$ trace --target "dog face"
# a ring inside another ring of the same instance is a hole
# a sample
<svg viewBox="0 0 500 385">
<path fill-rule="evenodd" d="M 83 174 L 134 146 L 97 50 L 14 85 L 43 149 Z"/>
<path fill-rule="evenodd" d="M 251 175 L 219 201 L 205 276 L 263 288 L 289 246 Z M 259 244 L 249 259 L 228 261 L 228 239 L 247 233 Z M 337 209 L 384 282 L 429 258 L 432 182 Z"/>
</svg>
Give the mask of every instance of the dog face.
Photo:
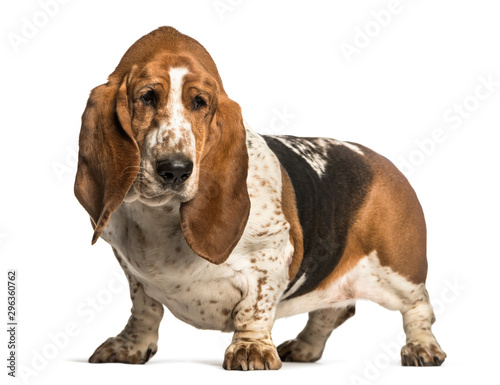
<svg viewBox="0 0 500 385">
<path fill-rule="evenodd" d="M 205 141 L 210 135 L 212 121 L 217 107 L 219 92 L 217 84 L 213 78 L 188 58 L 169 55 L 165 55 L 149 63 L 142 69 L 133 68 L 127 79 L 127 95 L 132 132 L 137 143 L 141 157 L 139 172 L 125 199 L 129 201 L 137 199 L 150 206 L 162 205 L 175 196 L 184 203 L 195 197 L 198 188 L 200 167 Z"/>
</svg>

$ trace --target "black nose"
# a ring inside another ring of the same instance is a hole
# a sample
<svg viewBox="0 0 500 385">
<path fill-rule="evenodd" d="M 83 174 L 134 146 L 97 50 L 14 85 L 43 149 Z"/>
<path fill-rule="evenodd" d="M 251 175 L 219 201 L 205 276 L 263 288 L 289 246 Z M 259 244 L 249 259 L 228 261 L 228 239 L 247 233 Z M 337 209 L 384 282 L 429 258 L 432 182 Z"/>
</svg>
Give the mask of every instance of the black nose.
<svg viewBox="0 0 500 385">
<path fill-rule="evenodd" d="M 183 157 L 170 157 L 163 160 L 157 162 L 156 169 L 159 176 L 162 177 L 165 182 L 174 186 L 177 186 L 183 183 L 190 177 L 192 173 L 193 165 L 192 161 Z"/>
</svg>

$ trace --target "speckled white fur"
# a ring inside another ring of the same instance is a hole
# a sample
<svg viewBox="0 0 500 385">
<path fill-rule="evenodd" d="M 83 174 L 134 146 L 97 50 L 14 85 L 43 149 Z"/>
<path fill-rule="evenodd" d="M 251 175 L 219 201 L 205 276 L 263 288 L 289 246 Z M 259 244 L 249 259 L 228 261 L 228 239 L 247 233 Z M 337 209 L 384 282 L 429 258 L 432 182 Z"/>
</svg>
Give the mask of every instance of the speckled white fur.
<svg viewBox="0 0 500 385">
<path fill-rule="evenodd" d="M 174 198 L 163 205 L 151 207 L 137 200 L 123 203 L 113 215 L 102 236 L 117 252 L 135 278 L 142 283 L 147 294 L 168 307 L 172 313 L 182 320 L 199 328 L 216 329 L 228 331 L 238 328 L 238 323 L 248 325 L 254 321 L 259 324 L 257 328 L 270 328 L 274 321 L 274 314 L 282 293 L 286 288 L 288 281 L 288 267 L 293 250 L 289 237 L 289 226 L 281 207 L 281 172 L 279 162 L 261 137 L 247 129 L 247 142 L 250 162 L 247 181 L 251 204 L 250 216 L 242 238 L 227 261 L 220 265 L 216 266 L 197 256 L 189 247 L 184 239 L 180 226 L 179 201 Z"/>
<path fill-rule="evenodd" d="M 322 148 L 324 149 L 323 153 L 317 153 L 316 150 L 318 148 L 313 147 L 309 141 L 300 139 L 299 137 L 293 139 L 293 142 L 291 142 L 285 137 L 276 136 L 272 136 L 290 149 L 298 155 L 305 159 L 314 171 L 320 176 L 322 176 L 326 170 L 327 160 L 325 155 L 326 149 Z"/>
<path fill-rule="evenodd" d="M 169 147 L 174 148 L 182 139 L 188 143 L 188 147 L 183 150 L 188 155 L 193 156 L 195 153 L 195 141 L 190 122 L 185 118 L 185 109 L 182 102 L 183 81 L 184 76 L 190 72 L 185 68 L 172 68 L 169 70 L 170 82 L 170 88 L 167 103 L 167 111 L 168 121 L 164 122 L 152 136 L 156 135 L 156 143 L 163 143 L 167 137 L 171 137 L 174 132 L 175 138 L 168 143 Z"/>
<path fill-rule="evenodd" d="M 316 141 L 317 145 L 322 146 L 328 145 L 328 144 L 332 145 L 344 146 L 362 156 L 364 156 L 364 152 L 357 146 L 351 143 L 335 139 L 327 138 L 317 138 Z"/>
<path fill-rule="evenodd" d="M 329 147 L 333 145 L 338 146 L 344 146 L 360 155 L 364 155 L 363 151 L 357 146 L 353 144 L 334 139 L 326 138 L 309 138 L 307 139 L 299 137 L 294 137 L 290 138 L 285 136 L 270 136 L 279 141 L 305 160 L 320 177 L 324 175 L 328 162 L 328 154 L 327 154 Z"/>
</svg>

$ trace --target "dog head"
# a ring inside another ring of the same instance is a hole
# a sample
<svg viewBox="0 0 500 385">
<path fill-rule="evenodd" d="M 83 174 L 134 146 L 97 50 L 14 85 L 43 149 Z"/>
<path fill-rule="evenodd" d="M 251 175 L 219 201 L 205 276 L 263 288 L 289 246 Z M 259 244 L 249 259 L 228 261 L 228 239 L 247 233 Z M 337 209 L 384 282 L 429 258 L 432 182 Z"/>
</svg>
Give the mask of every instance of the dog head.
<svg viewBox="0 0 500 385">
<path fill-rule="evenodd" d="M 162 27 L 138 40 L 126 53 L 106 84 L 97 87 L 92 91 L 83 115 L 80 135 L 78 167 L 75 184 L 75 195 L 90 215 L 94 229 L 93 243 L 97 240 L 113 213 L 124 201 L 131 202 L 137 200 L 148 206 L 161 206 L 174 199 L 180 201 L 181 224 L 185 239 L 196 253 L 215 264 L 225 261 L 241 237 L 249 215 L 250 205 L 246 182 L 248 167 L 245 130 L 239 105 L 227 97 L 215 64 L 206 50 L 196 41 L 169 27 Z"/>
</svg>

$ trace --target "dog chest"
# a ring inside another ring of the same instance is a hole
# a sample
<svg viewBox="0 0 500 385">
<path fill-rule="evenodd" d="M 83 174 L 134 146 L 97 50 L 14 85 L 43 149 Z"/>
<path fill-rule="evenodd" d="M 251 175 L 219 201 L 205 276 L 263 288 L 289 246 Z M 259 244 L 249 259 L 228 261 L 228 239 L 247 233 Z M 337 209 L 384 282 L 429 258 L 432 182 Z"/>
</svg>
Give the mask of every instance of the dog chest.
<svg viewBox="0 0 500 385">
<path fill-rule="evenodd" d="M 227 265 L 214 265 L 196 255 L 185 242 L 180 226 L 180 221 L 175 206 L 166 206 L 158 213 L 158 208 L 152 209 L 146 206 L 125 202 L 114 214 L 102 237 L 116 250 L 122 266 L 132 274 L 138 281 L 142 283 L 147 294 L 163 304 L 179 319 L 200 329 L 232 330 L 232 319 L 231 314 L 234 308 L 241 300 L 246 288 L 246 279 L 239 273 Z"/>
</svg>

